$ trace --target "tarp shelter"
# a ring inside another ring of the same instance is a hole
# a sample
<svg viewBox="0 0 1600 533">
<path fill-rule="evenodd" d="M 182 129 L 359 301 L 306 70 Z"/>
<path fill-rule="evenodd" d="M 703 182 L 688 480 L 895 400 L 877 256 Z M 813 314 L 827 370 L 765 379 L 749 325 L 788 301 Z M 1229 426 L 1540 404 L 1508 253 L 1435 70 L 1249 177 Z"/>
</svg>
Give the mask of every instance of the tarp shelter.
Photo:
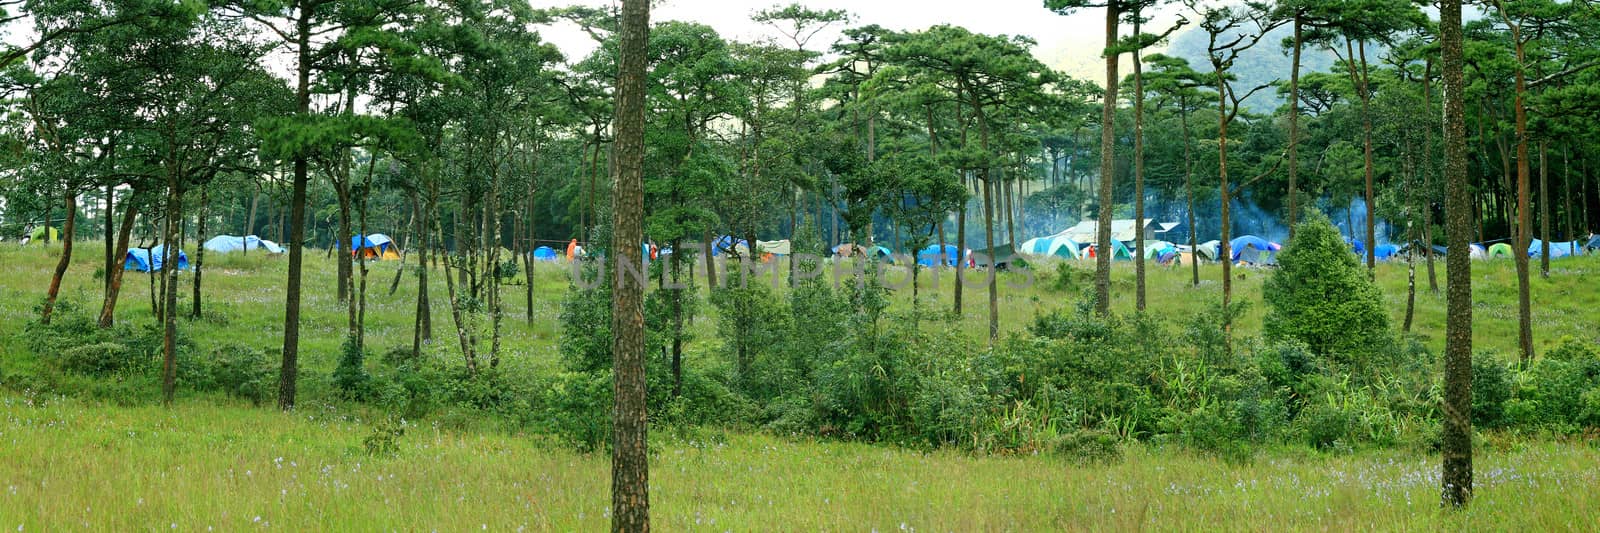
<svg viewBox="0 0 1600 533">
<path fill-rule="evenodd" d="M 1481 245 L 1476 243 L 1469 244 L 1470 249 L 1469 254 L 1469 258 L 1476 260 L 1488 258 L 1488 253 L 1486 248 Z"/>
<path fill-rule="evenodd" d="M 917 264 L 930 267 L 938 263 L 942 263 L 946 266 L 954 267 L 961 254 L 956 246 L 947 244 L 941 249 L 940 245 L 936 244 L 932 244 L 920 250 L 917 254 Z"/>
<path fill-rule="evenodd" d="M 352 256 L 362 259 L 395 260 L 400 259 L 398 248 L 390 238 L 383 234 L 371 234 L 364 237 L 351 236 L 351 242 Z"/>
<path fill-rule="evenodd" d="M 164 266 L 165 254 L 164 246 L 159 245 L 152 248 L 130 248 L 125 256 L 124 269 L 145 272 L 162 270 Z M 180 249 L 178 256 L 177 269 L 186 271 L 190 265 L 186 254 Z"/>
<path fill-rule="evenodd" d="M 34 229 L 29 236 L 31 242 L 44 242 L 47 229 L 49 236 L 49 241 L 56 242 L 61 240 L 59 231 L 53 227 L 46 227 L 42 226 Z"/>
<path fill-rule="evenodd" d="M 1491 259 L 1502 258 L 1514 258 L 1515 254 L 1514 250 L 1508 243 L 1497 243 L 1487 248 L 1487 257 Z"/>
<path fill-rule="evenodd" d="M 972 251 L 972 259 L 974 268 L 988 268 L 992 260 L 996 270 L 1006 270 L 1012 266 L 1025 266 L 1023 259 L 1015 254 L 1014 246 L 1010 244 L 1005 244 L 989 249 Z"/>
<path fill-rule="evenodd" d="M 1275 263 L 1275 257 L 1281 246 L 1256 236 L 1250 235 L 1244 235 L 1230 241 L 1231 260 L 1237 262 L 1241 261 L 1256 264 L 1270 264 Z"/>
<path fill-rule="evenodd" d="M 1063 259 L 1079 259 L 1082 246 L 1077 242 L 1061 234 L 1031 239 L 1024 242 L 1020 249 L 1022 254 L 1038 257 L 1055 257 Z"/>
<path fill-rule="evenodd" d="M 1399 254 L 1399 247 L 1392 244 L 1381 244 L 1374 248 L 1373 254 L 1376 260 L 1388 260 Z"/>
<path fill-rule="evenodd" d="M 242 237 L 227 235 L 219 235 L 207 241 L 202 245 L 205 250 L 218 253 L 228 253 L 240 251 L 262 250 L 272 254 L 282 254 L 285 250 L 274 242 L 263 240 L 254 235 Z"/>
<path fill-rule="evenodd" d="M 1133 257 L 1131 252 L 1123 242 L 1118 240 L 1111 240 L 1111 247 L 1112 251 L 1111 260 L 1132 260 Z M 1092 259 L 1097 258 L 1098 251 L 1093 243 L 1085 247 L 1081 257 L 1085 259 Z"/>
<path fill-rule="evenodd" d="M 550 262 L 556 261 L 559 259 L 559 255 L 551 248 L 547 246 L 540 246 L 534 250 L 533 257 L 535 261 Z"/>
<path fill-rule="evenodd" d="M 1549 242 L 1550 258 L 1562 258 L 1571 256 L 1575 254 L 1580 255 L 1584 253 L 1584 248 L 1579 241 L 1571 241 L 1567 242 Z M 1542 251 L 1542 240 L 1532 238 L 1528 252 L 1530 257 L 1539 257 Z"/>
<path fill-rule="evenodd" d="M 757 240 L 757 247 L 760 252 L 765 254 L 788 255 L 792 254 L 792 245 L 790 240 L 784 239 L 785 240 L 765 241 Z"/>
<path fill-rule="evenodd" d="M 1349 239 L 1344 239 L 1348 245 L 1350 245 L 1352 253 L 1359 256 L 1365 256 L 1366 252 L 1366 248 L 1361 240 Z"/>
</svg>

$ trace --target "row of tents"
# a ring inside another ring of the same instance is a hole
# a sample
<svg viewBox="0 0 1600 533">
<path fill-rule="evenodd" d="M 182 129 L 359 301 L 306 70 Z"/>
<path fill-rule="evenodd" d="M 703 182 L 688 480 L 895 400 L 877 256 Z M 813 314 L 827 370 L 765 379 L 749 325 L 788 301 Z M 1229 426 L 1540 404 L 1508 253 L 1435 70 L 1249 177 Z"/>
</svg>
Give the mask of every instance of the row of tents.
<svg viewBox="0 0 1600 533">
<path fill-rule="evenodd" d="M 1019 252 L 1025 255 L 1038 258 L 1051 257 L 1067 260 L 1081 260 L 1096 259 L 1099 253 L 1095 244 L 1080 243 L 1072 239 L 1067 232 L 1031 239 L 1023 243 Z M 1162 240 L 1146 240 L 1144 258 L 1162 264 L 1170 264 L 1186 256 L 1208 261 L 1217 261 L 1220 254 L 1221 242 L 1215 240 L 1196 245 L 1192 248 Z M 1230 240 L 1231 261 L 1258 264 L 1270 264 L 1275 262 L 1277 253 L 1282 249 L 1282 245 L 1253 235 L 1245 235 Z M 1133 260 L 1133 253 L 1130 243 L 1112 239 L 1109 247 L 1112 261 Z"/>
</svg>

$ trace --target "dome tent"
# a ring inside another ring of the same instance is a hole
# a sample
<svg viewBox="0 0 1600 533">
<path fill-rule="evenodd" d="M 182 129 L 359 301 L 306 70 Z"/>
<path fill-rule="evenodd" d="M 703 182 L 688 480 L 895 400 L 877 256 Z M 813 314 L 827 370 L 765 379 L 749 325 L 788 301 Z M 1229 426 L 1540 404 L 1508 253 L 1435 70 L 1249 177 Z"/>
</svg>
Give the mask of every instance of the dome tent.
<svg viewBox="0 0 1600 533">
<path fill-rule="evenodd" d="M 943 250 L 938 244 L 932 244 L 917 252 L 917 263 L 922 266 L 934 266 L 937 262 L 951 267 L 955 266 L 960 254 L 956 246 L 947 244 L 943 246 Z"/>
<path fill-rule="evenodd" d="M 1245 262 L 1255 264 L 1273 264 L 1276 260 L 1276 254 L 1282 246 L 1253 235 L 1244 235 L 1230 241 L 1230 250 L 1231 260 L 1237 262 Z"/>
<path fill-rule="evenodd" d="M 1019 249 L 1020 253 L 1036 257 L 1054 257 L 1072 260 L 1079 259 L 1082 246 L 1063 234 L 1049 236 L 1026 240 Z"/>
<path fill-rule="evenodd" d="M 533 256 L 534 260 L 544 262 L 552 262 L 558 260 L 559 256 L 554 249 L 547 246 L 540 246 L 533 251 Z"/>
<path fill-rule="evenodd" d="M 159 245 L 152 248 L 130 248 L 125 256 L 124 265 L 124 270 L 133 270 L 141 272 L 160 271 L 164 268 L 165 254 L 164 246 Z M 177 260 L 177 269 L 181 271 L 189 269 L 189 261 L 186 254 L 180 249 Z"/>
<path fill-rule="evenodd" d="M 1563 258 L 1575 255 L 1580 255 L 1584 253 L 1584 248 L 1579 241 L 1571 241 L 1567 242 L 1549 242 L 1550 258 Z M 1538 257 L 1541 255 L 1543 242 L 1538 239 L 1532 239 L 1528 251 L 1529 257 Z"/>
<path fill-rule="evenodd" d="M 385 234 L 371 234 L 364 237 L 351 236 L 351 243 L 352 255 L 357 258 L 382 260 L 399 259 L 398 246 Z"/>
<path fill-rule="evenodd" d="M 1515 252 L 1511 245 L 1502 242 L 1494 244 L 1487 249 L 1487 257 L 1491 259 L 1502 258 L 1515 258 Z"/>
<path fill-rule="evenodd" d="M 254 235 L 243 237 L 228 235 L 219 235 L 207 241 L 202 245 L 205 250 L 218 253 L 228 253 L 238 251 L 263 250 L 272 254 L 280 254 L 284 252 L 283 248 L 276 243 L 261 239 Z"/>
<path fill-rule="evenodd" d="M 1115 240 L 1111 240 L 1111 247 L 1112 253 L 1111 260 L 1132 260 L 1132 254 L 1128 247 L 1121 241 Z M 1095 244 L 1089 244 L 1084 249 L 1083 253 L 1081 254 L 1082 258 L 1087 259 L 1096 258 L 1098 252 Z"/>
</svg>

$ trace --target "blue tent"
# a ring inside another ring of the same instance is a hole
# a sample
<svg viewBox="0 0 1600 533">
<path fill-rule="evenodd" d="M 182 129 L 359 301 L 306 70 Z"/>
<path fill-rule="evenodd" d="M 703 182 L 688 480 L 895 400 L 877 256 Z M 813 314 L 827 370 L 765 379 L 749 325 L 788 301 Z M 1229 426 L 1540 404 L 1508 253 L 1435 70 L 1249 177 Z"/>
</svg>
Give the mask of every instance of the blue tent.
<svg viewBox="0 0 1600 533">
<path fill-rule="evenodd" d="M 541 261 L 550 262 L 557 261 L 559 257 L 555 250 L 547 246 L 541 246 L 533 251 L 533 256 L 536 261 Z"/>
<path fill-rule="evenodd" d="M 1549 242 L 1550 258 L 1562 258 L 1571 256 L 1575 254 L 1583 255 L 1585 246 L 1580 241 L 1570 241 L 1568 242 Z M 1528 254 L 1531 257 L 1540 257 L 1542 241 L 1538 239 L 1531 239 Z"/>
<path fill-rule="evenodd" d="M 1275 255 L 1280 250 L 1281 246 L 1256 236 L 1250 235 L 1244 235 L 1230 241 L 1231 260 L 1236 261 L 1244 261 L 1254 263 L 1264 263 L 1269 264 L 1275 262 Z"/>
<path fill-rule="evenodd" d="M 1600 250 L 1600 236 L 1597 236 L 1590 239 L 1584 247 L 1589 250 Z"/>
<path fill-rule="evenodd" d="M 1349 244 L 1353 253 L 1359 256 L 1364 256 L 1366 252 L 1366 249 L 1362 241 L 1353 239 L 1346 239 L 1347 244 Z"/>
<path fill-rule="evenodd" d="M 220 253 L 228 253 L 237 251 L 264 250 L 273 254 L 282 254 L 285 250 L 274 242 L 261 239 L 254 235 L 242 237 L 227 235 L 219 235 L 203 243 L 204 250 Z"/>
<path fill-rule="evenodd" d="M 743 240 L 737 240 L 730 236 L 725 235 L 717 238 L 713 241 L 712 252 L 712 256 L 719 256 L 730 250 L 740 254 L 747 254 L 749 249 L 747 241 Z"/>
<path fill-rule="evenodd" d="M 1054 256 L 1064 259 L 1079 259 L 1082 248 L 1080 244 L 1063 235 L 1050 236 L 1032 239 L 1025 241 L 1019 251 L 1024 254 L 1041 257 L 1048 256 Z"/>
<path fill-rule="evenodd" d="M 1388 260 L 1399 254 L 1399 247 L 1392 244 L 1380 244 L 1374 248 L 1374 257 L 1378 260 Z"/>
<path fill-rule="evenodd" d="M 934 266 L 937 262 L 941 262 L 946 266 L 954 267 L 961 254 L 956 246 L 947 244 L 943 246 L 943 250 L 938 244 L 932 244 L 917 252 L 917 263 L 922 266 Z"/>
<path fill-rule="evenodd" d="M 141 248 L 130 248 L 125 257 L 124 266 L 125 270 L 134 270 L 142 272 L 162 271 L 165 254 L 163 246 L 158 245 L 151 249 Z M 189 262 L 185 253 L 180 249 L 178 257 L 178 270 L 185 270 L 189 269 Z"/>
</svg>

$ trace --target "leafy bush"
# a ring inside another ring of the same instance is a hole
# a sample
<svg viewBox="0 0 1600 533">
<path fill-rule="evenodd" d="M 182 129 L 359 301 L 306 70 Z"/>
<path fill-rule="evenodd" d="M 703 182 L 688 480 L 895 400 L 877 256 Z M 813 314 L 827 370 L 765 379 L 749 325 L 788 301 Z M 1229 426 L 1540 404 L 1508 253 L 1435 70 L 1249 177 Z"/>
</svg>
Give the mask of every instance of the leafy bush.
<svg viewBox="0 0 1600 533">
<path fill-rule="evenodd" d="M 258 406 L 276 393 L 277 377 L 273 363 L 262 350 L 234 344 L 225 344 L 213 350 L 205 363 L 194 365 L 197 369 L 192 386 L 199 390 L 216 390 L 241 398 L 248 399 Z"/>
<path fill-rule="evenodd" d="M 1391 328 L 1379 291 L 1329 220 L 1321 214 L 1313 214 L 1298 225 L 1293 239 L 1278 256 L 1279 267 L 1263 285 L 1268 310 L 1263 323 L 1263 333 L 1270 340 L 1294 339 L 1303 342 L 1318 356 L 1332 359 L 1340 363 L 1364 366 L 1374 357 L 1390 349 Z"/>
<path fill-rule="evenodd" d="M 1496 354 L 1485 352 L 1474 353 L 1472 364 L 1472 417 L 1472 424 L 1476 427 L 1499 427 L 1506 421 L 1505 412 L 1505 404 L 1511 398 L 1513 391 L 1513 378 L 1512 373 Z"/>
<path fill-rule="evenodd" d="M 26 328 L 27 346 L 32 352 L 61 371 L 97 377 L 145 375 L 158 370 L 162 355 L 164 334 L 155 326 L 137 327 L 121 324 L 111 328 L 101 329 L 89 316 L 73 313 L 59 313 L 51 324 L 30 323 Z M 177 344 L 180 357 L 192 347 L 181 335 Z"/>
<path fill-rule="evenodd" d="M 370 378 L 364 366 L 365 355 L 362 348 L 358 345 L 354 336 L 347 336 L 340 349 L 340 356 L 336 367 L 332 375 L 332 381 L 342 396 L 348 399 L 361 400 L 367 398 L 369 392 Z"/>
</svg>

